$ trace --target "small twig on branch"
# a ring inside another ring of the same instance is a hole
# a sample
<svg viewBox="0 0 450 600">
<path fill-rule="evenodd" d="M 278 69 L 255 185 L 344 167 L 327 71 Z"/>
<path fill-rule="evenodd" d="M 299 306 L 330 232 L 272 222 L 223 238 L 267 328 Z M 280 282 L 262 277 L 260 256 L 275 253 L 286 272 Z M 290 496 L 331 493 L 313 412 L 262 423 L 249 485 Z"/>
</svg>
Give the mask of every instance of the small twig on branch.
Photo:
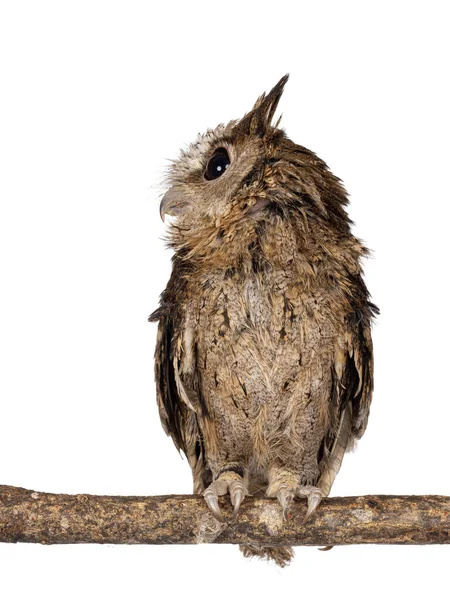
<svg viewBox="0 0 450 600">
<path fill-rule="evenodd" d="M 307 504 L 300 500 L 295 502 L 289 520 L 283 522 L 281 510 L 276 500 L 250 497 L 245 499 L 237 520 L 233 523 L 231 506 L 228 499 L 221 499 L 221 507 L 226 517 L 225 523 L 219 524 L 210 514 L 201 496 L 180 496 L 132 497 L 55 494 L 37 492 L 9 486 L 0 486 L 0 542 L 23 542 L 49 544 L 84 543 L 133 544 L 193 544 L 205 541 L 228 544 L 257 544 L 274 546 L 374 544 L 450 544 L 450 497 L 438 496 L 372 496 L 324 499 L 317 512 L 306 525 L 301 525 Z"/>
</svg>

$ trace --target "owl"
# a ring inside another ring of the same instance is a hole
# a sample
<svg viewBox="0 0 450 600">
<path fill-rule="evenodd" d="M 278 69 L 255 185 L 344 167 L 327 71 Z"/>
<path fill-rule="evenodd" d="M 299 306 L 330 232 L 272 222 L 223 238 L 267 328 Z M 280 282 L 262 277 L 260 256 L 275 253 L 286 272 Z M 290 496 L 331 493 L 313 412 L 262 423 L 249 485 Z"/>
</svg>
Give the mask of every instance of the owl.
<svg viewBox="0 0 450 600">
<path fill-rule="evenodd" d="M 298 497 L 307 499 L 306 522 L 329 493 L 345 453 L 366 430 L 373 389 L 373 364 L 371 324 L 376 311 L 362 277 L 361 260 L 368 252 L 352 232 L 346 209 L 348 198 L 342 183 L 315 153 L 291 141 L 273 118 L 288 78 L 286 74 L 268 94 L 260 95 L 250 113 L 199 136 L 170 166 L 169 187 L 160 204 L 160 216 L 171 215 L 166 237 L 174 252 L 172 273 L 157 310 L 148 319 L 158 322 L 155 368 L 159 413 L 164 430 L 186 456 L 192 471 L 194 493 L 202 495 L 217 520 L 223 518 L 217 497 L 228 495 L 236 516 L 247 495 L 263 495 L 278 499 L 283 516 L 288 517 L 290 504 Z M 244 554 L 273 559 L 282 566 L 293 556 L 291 548 L 254 546 L 241 547 Z"/>
</svg>

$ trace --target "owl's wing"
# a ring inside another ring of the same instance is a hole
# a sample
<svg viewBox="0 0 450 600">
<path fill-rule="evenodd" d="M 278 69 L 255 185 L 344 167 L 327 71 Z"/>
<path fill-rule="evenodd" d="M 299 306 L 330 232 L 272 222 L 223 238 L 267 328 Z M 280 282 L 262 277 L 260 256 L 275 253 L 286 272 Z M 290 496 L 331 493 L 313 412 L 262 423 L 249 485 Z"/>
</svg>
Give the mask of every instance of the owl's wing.
<svg viewBox="0 0 450 600">
<path fill-rule="evenodd" d="M 184 452 L 192 469 L 194 481 L 194 493 L 201 493 L 210 484 L 210 473 L 206 467 L 204 458 L 205 454 L 198 421 L 198 400 L 196 392 L 183 381 L 181 376 L 183 356 L 182 358 L 181 345 L 177 343 L 177 334 L 173 317 L 166 312 L 158 310 L 149 319 L 153 321 L 159 320 L 155 358 L 155 374 L 157 393 L 157 400 L 161 422 L 166 434 L 171 436 L 176 448 Z"/>
<path fill-rule="evenodd" d="M 373 355 L 370 325 L 361 323 L 354 330 L 350 336 L 347 357 L 346 366 L 342 383 L 345 387 L 344 400 L 351 402 L 352 410 L 352 436 L 357 439 L 361 438 L 365 431 L 367 424 L 372 399 L 373 387 Z"/>
<path fill-rule="evenodd" d="M 338 351 L 333 371 L 331 398 L 331 412 L 334 413 L 333 425 L 324 439 L 321 450 L 320 467 L 321 474 L 319 484 L 324 493 L 328 494 L 341 465 L 345 451 L 353 446 L 353 441 L 361 437 L 366 429 L 372 397 L 373 387 L 373 354 L 369 320 L 362 320 L 351 326 L 342 347 Z"/>
<path fill-rule="evenodd" d="M 184 407 L 177 389 L 175 378 L 174 366 L 173 337 L 173 322 L 169 315 L 160 315 L 159 320 L 156 348 L 155 349 L 155 374 L 158 408 L 162 425 L 166 434 L 171 436 L 177 449 L 187 453 L 184 429 L 185 414 Z M 157 320 L 158 314 L 153 313 L 150 320 Z"/>
</svg>

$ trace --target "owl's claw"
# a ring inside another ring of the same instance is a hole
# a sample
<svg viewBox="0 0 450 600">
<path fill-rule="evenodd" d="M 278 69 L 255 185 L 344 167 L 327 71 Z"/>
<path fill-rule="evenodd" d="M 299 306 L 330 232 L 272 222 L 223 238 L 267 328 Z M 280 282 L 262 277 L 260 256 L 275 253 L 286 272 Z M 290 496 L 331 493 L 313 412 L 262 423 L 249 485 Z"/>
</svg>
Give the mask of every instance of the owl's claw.
<svg viewBox="0 0 450 600">
<path fill-rule="evenodd" d="M 218 520 L 223 522 L 224 520 L 218 501 L 218 496 L 222 496 L 229 493 L 231 502 L 234 508 L 233 513 L 233 518 L 236 519 L 240 506 L 247 492 L 244 482 L 241 476 L 232 471 L 225 471 L 219 475 L 217 479 L 205 490 L 204 495 L 206 503 L 213 514 Z"/>
<path fill-rule="evenodd" d="M 236 519 L 240 506 L 245 496 L 246 491 L 244 485 L 241 481 L 232 481 L 229 485 L 229 490 L 231 502 L 234 508 L 233 513 L 233 518 Z"/>
<path fill-rule="evenodd" d="M 212 489 L 208 488 L 204 493 L 204 498 L 207 505 L 216 518 L 220 521 L 223 521 L 223 517 L 218 503 L 218 494 Z"/>
<path fill-rule="evenodd" d="M 283 512 L 283 516 L 284 520 L 288 520 L 290 516 L 289 510 L 292 504 L 294 498 L 294 494 L 292 489 L 286 484 L 282 484 L 279 488 L 277 492 L 277 498 L 282 508 Z"/>
<path fill-rule="evenodd" d="M 298 476 L 294 473 L 281 470 L 274 472 L 274 480 L 268 488 L 266 492 L 267 496 L 277 498 L 283 511 L 283 517 L 285 521 L 290 518 L 289 510 L 295 497 L 307 497 L 307 510 L 304 518 L 301 524 L 305 524 L 308 521 L 319 505 L 322 499 L 326 494 L 318 487 L 311 485 L 299 485 L 296 480 Z"/>
<path fill-rule="evenodd" d="M 307 497 L 307 510 L 304 518 L 301 524 L 306 524 L 316 510 L 324 496 L 324 494 L 321 489 L 316 487 L 310 486 L 301 486 L 297 492 L 297 495 Z"/>
</svg>

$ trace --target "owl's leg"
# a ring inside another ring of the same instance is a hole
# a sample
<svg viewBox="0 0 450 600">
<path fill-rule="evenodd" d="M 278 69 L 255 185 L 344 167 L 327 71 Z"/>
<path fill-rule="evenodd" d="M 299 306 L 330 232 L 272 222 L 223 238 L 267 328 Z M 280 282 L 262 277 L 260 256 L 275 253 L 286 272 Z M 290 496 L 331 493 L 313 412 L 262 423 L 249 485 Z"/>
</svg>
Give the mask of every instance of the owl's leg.
<svg viewBox="0 0 450 600">
<path fill-rule="evenodd" d="M 227 467 L 222 469 L 205 491 L 203 495 L 208 506 L 212 512 L 219 520 L 223 520 L 222 514 L 219 507 L 218 501 L 218 497 L 229 493 L 231 502 L 234 508 L 233 517 L 236 518 L 240 506 L 247 492 L 247 488 L 243 476 L 243 469 L 239 467 Z"/>
</svg>

